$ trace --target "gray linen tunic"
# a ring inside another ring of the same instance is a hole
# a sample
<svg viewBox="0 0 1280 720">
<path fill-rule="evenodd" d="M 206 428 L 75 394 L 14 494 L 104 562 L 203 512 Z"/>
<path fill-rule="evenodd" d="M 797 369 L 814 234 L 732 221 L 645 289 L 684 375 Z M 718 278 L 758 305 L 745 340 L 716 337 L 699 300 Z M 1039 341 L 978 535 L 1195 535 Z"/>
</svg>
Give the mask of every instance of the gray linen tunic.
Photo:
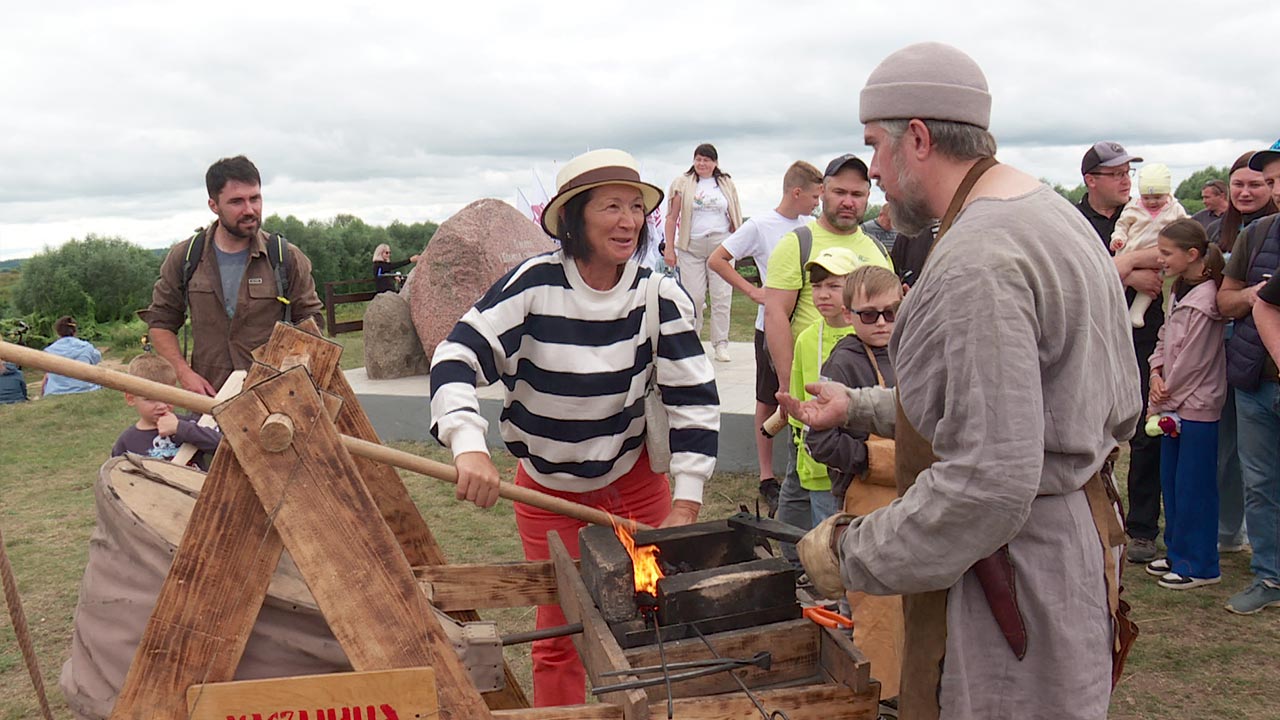
<svg viewBox="0 0 1280 720">
<path fill-rule="evenodd" d="M 842 575 L 848 589 L 876 594 L 896 594 L 948 589 L 948 635 L 940 698 L 943 718 L 1104 718 L 1110 697 L 1110 625 L 1099 542 L 1082 487 L 1111 449 L 1132 435 L 1140 412 L 1139 380 L 1121 285 L 1112 262 L 1079 212 L 1046 186 L 1014 199 L 972 201 L 937 246 L 919 280 L 904 301 L 890 346 L 905 416 L 930 444 L 940 461 L 919 475 L 914 486 L 892 505 L 854 521 L 841 543 Z M 1028 653 L 1019 663 L 996 625 L 970 565 L 1006 544 L 1010 545 L 1019 604 L 1028 627 Z"/>
</svg>

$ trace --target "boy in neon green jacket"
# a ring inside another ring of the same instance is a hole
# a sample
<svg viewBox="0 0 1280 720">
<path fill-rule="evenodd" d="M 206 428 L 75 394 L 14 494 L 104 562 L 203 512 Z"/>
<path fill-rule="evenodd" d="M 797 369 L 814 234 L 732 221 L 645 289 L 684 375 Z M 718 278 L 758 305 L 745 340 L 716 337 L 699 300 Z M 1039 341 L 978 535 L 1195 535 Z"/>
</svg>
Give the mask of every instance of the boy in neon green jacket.
<svg viewBox="0 0 1280 720">
<path fill-rule="evenodd" d="M 843 338 L 855 332 L 843 299 L 846 277 L 861 264 L 856 254 L 846 248 L 828 248 L 806 263 L 805 270 L 809 273 L 814 305 L 822 317 L 799 334 L 795 342 L 791 374 L 790 394 L 808 401 L 811 397 L 805 390 L 805 385 L 823 380 L 819 372 L 835 345 Z M 804 444 L 807 429 L 793 417 L 788 420 L 796 430 L 791 436 L 797 445 L 797 473 L 802 488 L 808 492 L 811 517 L 814 526 L 838 510 L 831 488 L 831 480 L 825 466 L 812 458 Z"/>
</svg>

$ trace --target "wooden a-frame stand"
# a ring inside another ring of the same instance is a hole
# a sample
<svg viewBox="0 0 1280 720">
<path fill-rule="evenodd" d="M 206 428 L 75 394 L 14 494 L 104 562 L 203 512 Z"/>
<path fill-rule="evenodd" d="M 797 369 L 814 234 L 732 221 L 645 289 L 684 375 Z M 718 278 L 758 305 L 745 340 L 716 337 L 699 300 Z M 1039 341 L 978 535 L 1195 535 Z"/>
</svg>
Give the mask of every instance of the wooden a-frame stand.
<svg viewBox="0 0 1280 720">
<path fill-rule="evenodd" d="M 371 452 L 378 439 L 338 366 L 341 347 L 318 336 L 310 322 L 299 329 L 278 323 L 268 344 L 258 350 L 241 395 L 211 408 L 224 436 L 195 504 L 110 719 L 115 720 L 187 720 L 191 717 L 226 717 L 222 707 L 243 705 L 247 698 L 282 697 L 280 688 L 265 694 L 262 682 L 290 683 L 292 698 L 339 697 L 339 686 L 392 687 L 409 681 L 417 720 L 491 718 L 506 720 L 646 720 L 666 710 L 662 688 L 608 692 L 598 704 L 529 709 L 519 684 L 506 667 L 506 689 L 481 695 L 436 614 L 436 607 L 461 621 L 478 620 L 477 609 L 557 603 L 584 628 L 574 639 L 594 687 L 636 678 L 633 669 L 660 661 L 652 646 L 623 650 L 613 637 L 559 536 L 549 534 L 552 562 L 450 566 L 385 453 Z M 766 647 L 774 653 L 774 668 L 758 679 L 743 671 L 766 706 L 785 708 L 793 720 L 874 719 L 880 691 L 867 662 L 846 637 L 802 619 L 710 636 L 724 653 L 745 654 Z M 230 684 L 284 549 L 289 554 L 356 673 Z M 755 698 L 737 692 L 731 677 L 723 675 L 677 685 L 672 702 L 677 716 L 689 720 L 751 719 L 765 713 Z M 72 376 L 83 375 L 120 390 L 135 386 L 98 369 L 5 345 L 5 353 Z M 667 650 L 672 660 L 705 660 L 709 650 L 700 643 L 675 640 Z M 628 522 L 588 507 L 560 508 L 590 522 Z M 352 720 L 374 720 L 371 707 L 350 707 Z M 141 391 L 189 395 L 158 386 Z"/>
<path fill-rule="evenodd" d="M 379 440 L 338 366 L 342 347 L 321 338 L 312 322 L 299 329 L 278 323 L 269 343 L 259 350 L 242 394 L 214 409 L 226 440 L 218 450 L 111 717 L 115 720 L 186 720 L 188 686 L 232 680 L 283 549 L 287 548 L 355 671 L 431 666 L 438 685 L 439 718 L 491 718 L 489 708 L 528 707 L 521 688 L 508 667 L 506 689 L 483 696 L 476 690 L 415 579 L 410 565 L 444 565 L 443 553 L 393 467 L 350 455 L 341 443 L 339 433 L 375 442 Z M 455 611 L 452 616 L 463 621 L 479 619 L 475 611 Z"/>
</svg>

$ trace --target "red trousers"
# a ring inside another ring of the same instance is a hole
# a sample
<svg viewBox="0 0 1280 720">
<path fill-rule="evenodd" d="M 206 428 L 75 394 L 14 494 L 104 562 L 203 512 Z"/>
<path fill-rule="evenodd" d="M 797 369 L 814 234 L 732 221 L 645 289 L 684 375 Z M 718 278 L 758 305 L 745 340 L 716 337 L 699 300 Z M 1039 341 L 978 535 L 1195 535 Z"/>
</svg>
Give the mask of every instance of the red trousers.
<svg viewBox="0 0 1280 720">
<path fill-rule="evenodd" d="M 594 507 L 653 526 L 659 525 L 670 512 L 671 492 L 666 475 L 653 473 L 649 467 L 647 453 L 643 452 L 633 469 L 605 488 L 585 493 L 561 492 L 541 486 L 526 473 L 522 463 L 518 468 L 515 481 L 517 485 Z M 567 636 L 536 641 L 532 645 L 534 705 L 538 707 L 581 704 L 585 701 L 585 671 L 571 638 Z M 578 532 L 587 523 L 517 502 L 513 506 L 527 561 L 549 560 L 547 532 L 556 530 L 572 557 L 579 558 Z M 536 611 L 536 629 L 566 625 L 567 621 L 559 605 L 541 605 Z"/>
</svg>

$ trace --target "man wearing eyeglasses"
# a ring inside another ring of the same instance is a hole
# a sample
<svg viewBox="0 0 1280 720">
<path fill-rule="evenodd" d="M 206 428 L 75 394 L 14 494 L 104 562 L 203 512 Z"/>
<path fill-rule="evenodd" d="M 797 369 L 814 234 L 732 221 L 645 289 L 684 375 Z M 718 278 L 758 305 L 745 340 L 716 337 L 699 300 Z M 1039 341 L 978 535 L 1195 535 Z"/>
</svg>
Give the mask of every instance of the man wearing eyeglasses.
<svg viewBox="0 0 1280 720">
<path fill-rule="evenodd" d="M 1131 163 L 1142 162 L 1144 158 L 1131 156 L 1120 144 L 1109 141 L 1101 141 L 1094 144 L 1084 155 L 1081 169 L 1087 192 L 1076 206 L 1096 231 L 1105 246 L 1109 247 L 1112 234 L 1121 211 L 1130 198 L 1133 170 Z"/>
<path fill-rule="evenodd" d="M 1144 161 L 1141 157 L 1131 156 L 1119 143 L 1100 140 L 1084 154 L 1081 168 L 1087 192 L 1076 206 L 1098 234 L 1104 245 L 1108 247 L 1121 211 L 1130 198 L 1132 163 Z M 1128 514 L 1125 525 L 1131 541 L 1127 550 L 1128 561 L 1135 563 L 1146 563 L 1156 559 L 1158 552 L 1156 541 L 1160 511 L 1160 440 L 1146 435 L 1140 424 L 1130 442 L 1130 467 L 1128 477 Z M 1161 291 L 1161 280 L 1156 270 L 1158 260 L 1153 249 L 1118 257 L 1115 261 L 1125 287 L 1126 301 L 1131 304 L 1139 291 L 1157 297 Z M 1154 350 L 1164 318 L 1161 303 L 1152 302 L 1145 317 L 1145 327 L 1133 329 L 1133 341 L 1139 368 L 1144 418 L 1149 388 L 1149 359 Z"/>
</svg>

